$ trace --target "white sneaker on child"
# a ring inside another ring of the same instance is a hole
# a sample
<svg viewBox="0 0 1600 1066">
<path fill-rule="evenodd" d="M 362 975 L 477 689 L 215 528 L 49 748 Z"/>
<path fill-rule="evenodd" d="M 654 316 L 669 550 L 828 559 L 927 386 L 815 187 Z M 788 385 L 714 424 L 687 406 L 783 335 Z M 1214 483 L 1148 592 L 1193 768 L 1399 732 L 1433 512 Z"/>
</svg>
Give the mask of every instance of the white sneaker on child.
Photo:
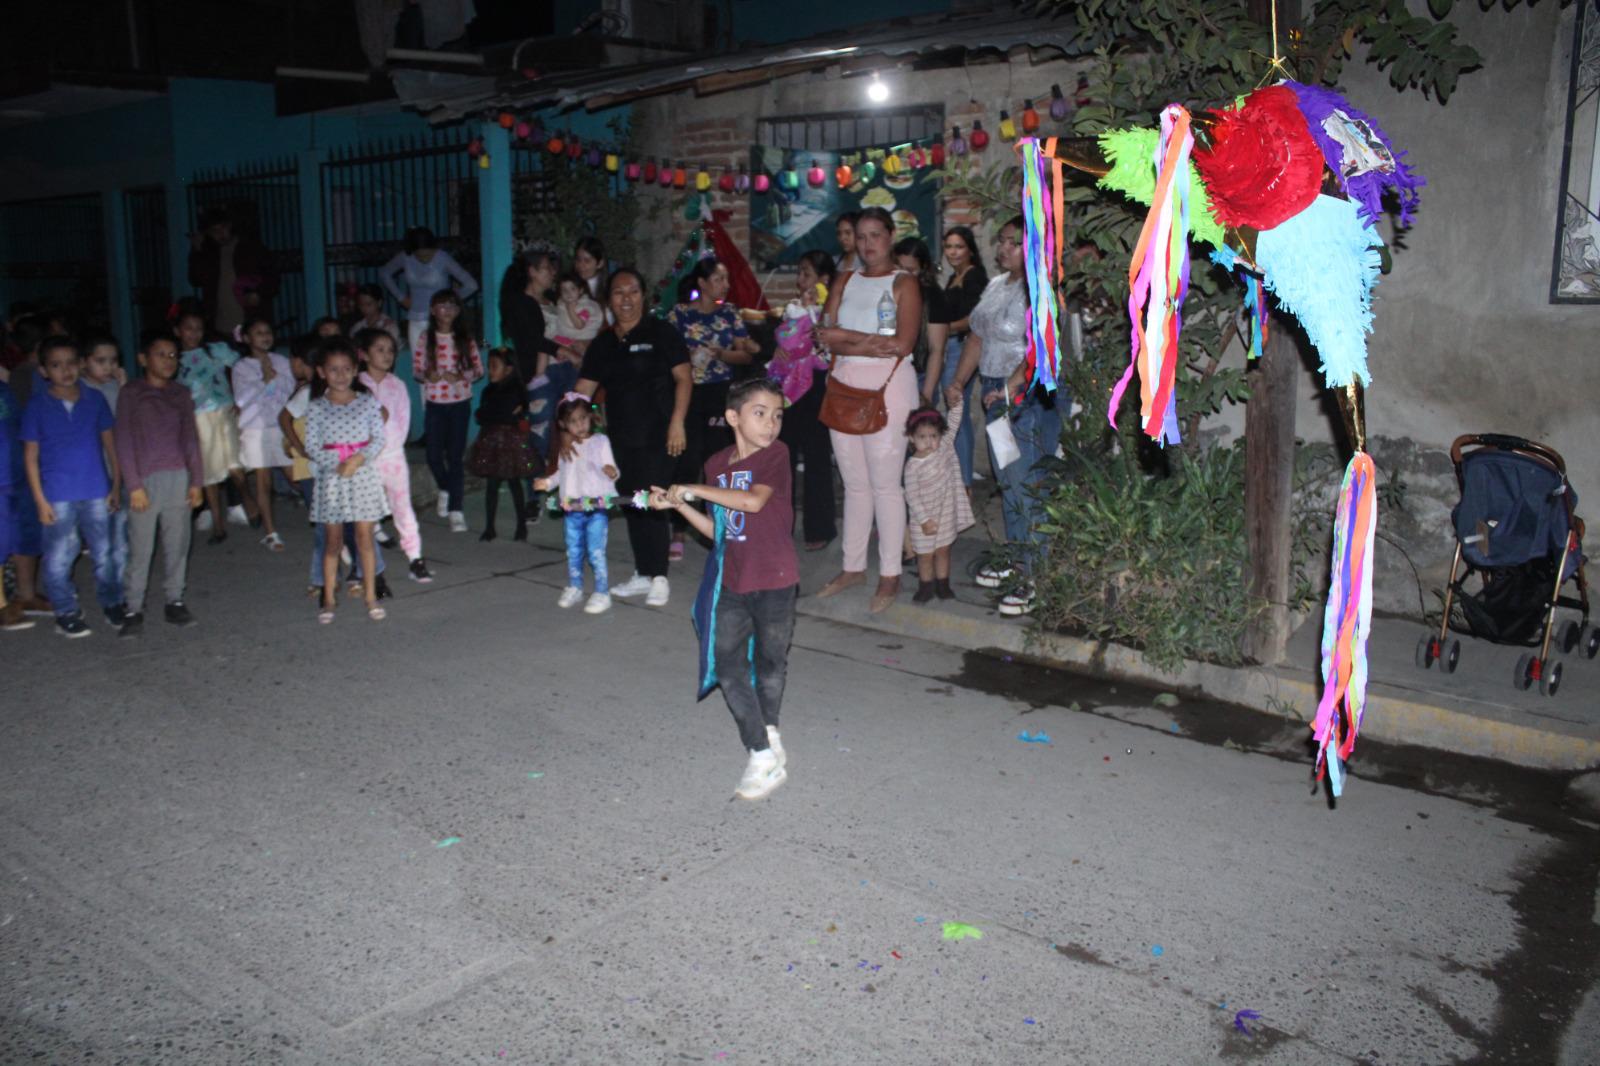
<svg viewBox="0 0 1600 1066">
<path fill-rule="evenodd" d="M 610 609 L 611 605 L 611 598 L 608 593 L 600 592 L 594 592 L 584 607 L 585 613 L 592 615 L 600 614 Z"/>
<path fill-rule="evenodd" d="M 625 583 L 611 587 L 610 593 L 613 597 L 628 598 L 643 595 L 652 590 L 652 580 L 635 572 Z"/>
<path fill-rule="evenodd" d="M 776 756 L 780 769 L 786 768 L 786 753 L 783 747 L 778 729 L 772 726 L 766 726 L 766 732 L 769 742 L 770 749 Z"/>
<path fill-rule="evenodd" d="M 442 492 L 437 496 L 436 507 L 436 512 L 439 517 L 447 517 L 450 512 L 448 494 Z"/>
<path fill-rule="evenodd" d="M 557 602 L 559 608 L 566 609 L 573 607 L 583 599 L 584 594 L 582 588 L 569 586 L 564 588 Z"/>
<path fill-rule="evenodd" d="M 249 525 L 249 519 L 245 510 L 242 505 L 235 504 L 229 507 L 226 514 L 227 520 L 230 524 L 245 526 Z"/>
<path fill-rule="evenodd" d="M 374 539 L 381 546 L 388 547 L 393 544 L 393 540 L 381 524 L 375 527 L 374 532 Z"/>
<path fill-rule="evenodd" d="M 647 606 L 658 607 L 664 606 L 669 602 L 670 594 L 670 586 L 668 580 L 665 576 L 658 576 L 651 579 L 648 593 L 645 602 Z"/>
<path fill-rule="evenodd" d="M 779 763 L 776 754 L 770 749 L 750 753 L 749 761 L 735 793 L 738 798 L 749 800 L 760 799 L 770 794 L 786 780 L 786 771 Z"/>
<path fill-rule="evenodd" d="M 213 517 L 209 508 L 201 511 L 195 520 L 194 525 L 195 532 L 210 532 L 213 526 Z"/>
<path fill-rule="evenodd" d="M 468 532 L 468 525 L 463 513 L 459 511 L 452 511 L 448 512 L 449 528 L 452 533 Z"/>
</svg>

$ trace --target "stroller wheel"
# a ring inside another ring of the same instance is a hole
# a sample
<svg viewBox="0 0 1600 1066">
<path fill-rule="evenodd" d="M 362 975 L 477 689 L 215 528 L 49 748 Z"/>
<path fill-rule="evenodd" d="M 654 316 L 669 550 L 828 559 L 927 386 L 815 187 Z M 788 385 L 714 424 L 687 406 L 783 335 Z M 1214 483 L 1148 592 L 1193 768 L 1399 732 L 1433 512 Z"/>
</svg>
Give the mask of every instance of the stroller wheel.
<svg viewBox="0 0 1600 1066">
<path fill-rule="evenodd" d="M 1581 636 L 1582 626 L 1576 621 L 1568 620 L 1561 628 L 1556 638 L 1556 644 L 1564 654 L 1570 654 L 1578 645 Z"/>
<path fill-rule="evenodd" d="M 1525 691 L 1531 687 L 1533 680 L 1533 665 L 1536 660 L 1531 654 L 1525 653 L 1517 661 L 1514 678 L 1514 683 L 1517 689 Z"/>
<path fill-rule="evenodd" d="M 1454 673 L 1458 664 L 1461 649 L 1459 640 L 1452 640 L 1447 647 L 1442 662 L 1442 670 L 1449 675 Z"/>
<path fill-rule="evenodd" d="M 1592 661 L 1600 651 L 1600 627 L 1590 626 L 1587 632 L 1587 638 L 1584 644 L 1584 655 Z"/>
<path fill-rule="evenodd" d="M 1434 638 L 1430 635 L 1425 635 L 1420 638 L 1416 648 L 1415 657 L 1416 666 L 1427 670 L 1434 662 L 1433 643 Z"/>
<path fill-rule="evenodd" d="M 1548 663 L 1540 679 L 1540 693 L 1546 696 L 1553 697 L 1557 694 L 1560 685 L 1562 673 L 1562 662 Z"/>
</svg>

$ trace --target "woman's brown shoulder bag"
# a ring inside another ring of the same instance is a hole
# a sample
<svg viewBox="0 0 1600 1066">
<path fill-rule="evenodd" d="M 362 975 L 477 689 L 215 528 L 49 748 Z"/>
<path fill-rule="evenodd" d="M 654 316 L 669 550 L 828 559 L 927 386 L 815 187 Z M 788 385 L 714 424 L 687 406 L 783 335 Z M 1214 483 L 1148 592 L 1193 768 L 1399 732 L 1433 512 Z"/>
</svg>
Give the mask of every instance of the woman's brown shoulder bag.
<svg viewBox="0 0 1600 1066">
<path fill-rule="evenodd" d="M 905 356 L 896 358 L 884 385 L 874 390 L 864 389 L 846 384 L 836 378 L 834 372 L 837 356 L 829 369 L 824 396 L 818 414 L 819 422 L 831 429 L 848 435 L 868 435 L 885 428 L 889 420 L 885 396 L 887 387 Z"/>
</svg>

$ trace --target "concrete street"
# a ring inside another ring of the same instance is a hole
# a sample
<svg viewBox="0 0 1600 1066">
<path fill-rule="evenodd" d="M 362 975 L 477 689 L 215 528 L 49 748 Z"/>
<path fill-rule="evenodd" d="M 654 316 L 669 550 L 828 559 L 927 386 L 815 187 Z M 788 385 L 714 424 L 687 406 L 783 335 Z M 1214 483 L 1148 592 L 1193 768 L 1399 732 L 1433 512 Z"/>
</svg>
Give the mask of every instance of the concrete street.
<svg viewBox="0 0 1600 1066">
<path fill-rule="evenodd" d="M 1600 1060 L 1600 928 L 1594 924 L 1600 831 L 1560 806 L 1565 777 L 1365 741 L 1338 808 L 1312 789 L 1302 729 L 1279 717 L 1101 682 L 807 616 L 797 626 L 784 715 L 790 782 L 757 805 L 731 800 L 744 757 L 720 694 L 695 705 L 689 608 L 702 554 L 674 567 L 674 601 L 662 611 L 623 602 L 600 618 L 554 607 L 565 572 L 554 521 L 540 525 L 535 544 L 483 543 L 423 519 L 435 584 L 410 584 L 395 551 L 389 621 L 376 625 L 350 605 L 325 629 L 302 594 L 309 537 L 300 514 L 280 508 L 289 555 L 270 556 L 242 529 L 219 549 L 196 544 L 189 602 L 202 625 L 178 632 L 152 615 L 142 640 L 60 640 L 46 626 L 0 638 L 6 680 L 0 758 L 0 1063 L 436 1063 L 1592 1063 Z M 613 580 L 627 577 L 625 533 L 613 524 Z M 982 939 L 945 940 L 948 921 L 977 926 Z"/>
</svg>

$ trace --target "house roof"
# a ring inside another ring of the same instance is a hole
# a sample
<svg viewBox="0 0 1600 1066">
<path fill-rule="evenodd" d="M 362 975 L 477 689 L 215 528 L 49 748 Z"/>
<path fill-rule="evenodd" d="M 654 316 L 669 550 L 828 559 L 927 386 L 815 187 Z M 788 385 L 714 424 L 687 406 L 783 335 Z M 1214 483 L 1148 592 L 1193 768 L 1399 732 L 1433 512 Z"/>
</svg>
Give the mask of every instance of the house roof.
<svg viewBox="0 0 1600 1066">
<path fill-rule="evenodd" d="M 979 52 L 1007 53 L 1019 47 L 1054 50 L 1070 57 L 1089 53 L 1071 20 L 1007 12 L 979 11 L 900 19 L 870 24 L 782 44 L 555 72 L 532 78 L 513 68 L 493 77 L 391 70 L 402 101 L 436 122 L 452 121 L 491 110 L 598 109 L 645 97 L 691 88 L 703 95 L 765 82 L 773 78 L 840 64 L 847 74 L 872 69 L 888 58 L 948 56 L 952 63 Z"/>
</svg>

